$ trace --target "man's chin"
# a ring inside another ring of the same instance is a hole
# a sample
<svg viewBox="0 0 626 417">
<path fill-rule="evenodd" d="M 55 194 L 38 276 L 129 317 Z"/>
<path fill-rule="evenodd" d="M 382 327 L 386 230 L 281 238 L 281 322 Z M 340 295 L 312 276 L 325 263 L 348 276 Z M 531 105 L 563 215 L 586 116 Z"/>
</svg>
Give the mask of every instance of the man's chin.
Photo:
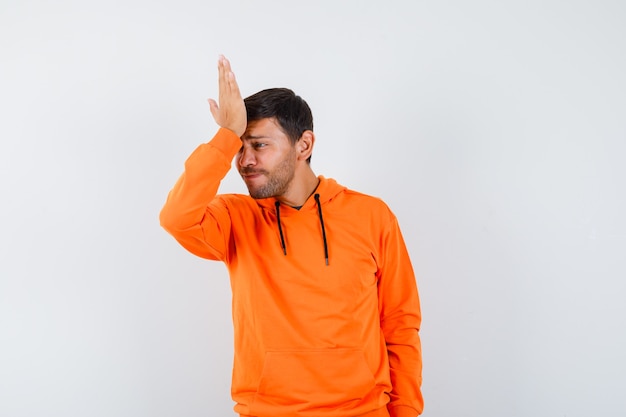
<svg viewBox="0 0 626 417">
<path fill-rule="evenodd" d="M 267 198 L 267 196 L 261 191 L 263 190 L 254 189 L 250 189 L 252 188 L 248 187 L 248 191 L 251 198 L 252 197 L 254 199 L 260 199 Z"/>
</svg>

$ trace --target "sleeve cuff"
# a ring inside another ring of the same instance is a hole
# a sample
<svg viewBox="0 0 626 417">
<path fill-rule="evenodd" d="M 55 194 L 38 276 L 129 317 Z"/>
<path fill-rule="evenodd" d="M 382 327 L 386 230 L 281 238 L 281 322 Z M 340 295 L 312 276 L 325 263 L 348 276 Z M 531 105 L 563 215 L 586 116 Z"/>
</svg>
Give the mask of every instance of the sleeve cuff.
<svg viewBox="0 0 626 417">
<path fill-rule="evenodd" d="M 211 146 L 219 150 L 231 160 L 238 153 L 241 148 L 241 140 L 235 133 L 228 129 L 224 128 L 220 128 L 216 134 L 210 142 L 209 142 Z"/>
</svg>

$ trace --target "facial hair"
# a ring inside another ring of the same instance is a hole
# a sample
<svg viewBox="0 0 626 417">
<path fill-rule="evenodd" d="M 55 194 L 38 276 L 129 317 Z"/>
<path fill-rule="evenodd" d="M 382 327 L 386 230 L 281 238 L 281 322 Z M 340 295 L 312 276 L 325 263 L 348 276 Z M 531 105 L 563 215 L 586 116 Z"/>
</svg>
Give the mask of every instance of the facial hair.
<svg viewBox="0 0 626 417">
<path fill-rule="evenodd" d="M 240 174 L 248 174 L 259 173 L 265 176 L 267 180 L 265 184 L 254 188 L 247 184 L 248 190 L 252 198 L 257 199 L 261 199 L 280 196 L 286 192 L 295 174 L 295 148 L 271 171 L 261 170 L 255 170 L 254 168 L 244 167 L 240 169 Z"/>
</svg>

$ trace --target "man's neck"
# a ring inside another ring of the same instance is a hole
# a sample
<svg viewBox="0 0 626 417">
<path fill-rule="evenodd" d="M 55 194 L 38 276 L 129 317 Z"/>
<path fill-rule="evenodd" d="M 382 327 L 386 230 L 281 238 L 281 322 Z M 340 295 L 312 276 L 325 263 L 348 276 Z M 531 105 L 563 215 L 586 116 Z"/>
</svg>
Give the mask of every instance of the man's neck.
<svg viewBox="0 0 626 417">
<path fill-rule="evenodd" d="M 308 166 L 300 173 L 296 173 L 287 191 L 283 194 L 276 197 L 281 203 L 292 207 L 301 207 L 315 191 L 320 181 L 313 171 Z"/>
</svg>

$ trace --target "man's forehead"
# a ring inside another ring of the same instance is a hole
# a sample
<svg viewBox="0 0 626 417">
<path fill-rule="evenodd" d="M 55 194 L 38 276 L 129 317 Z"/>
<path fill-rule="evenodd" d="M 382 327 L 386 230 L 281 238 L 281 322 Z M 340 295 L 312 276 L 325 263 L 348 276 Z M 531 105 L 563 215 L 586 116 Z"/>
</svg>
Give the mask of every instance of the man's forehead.
<svg viewBox="0 0 626 417">
<path fill-rule="evenodd" d="M 245 140 L 246 139 L 271 138 L 278 138 L 286 135 L 284 133 L 282 129 L 274 118 L 266 118 L 264 119 L 255 120 L 249 122 L 245 131 L 241 138 Z"/>
</svg>

